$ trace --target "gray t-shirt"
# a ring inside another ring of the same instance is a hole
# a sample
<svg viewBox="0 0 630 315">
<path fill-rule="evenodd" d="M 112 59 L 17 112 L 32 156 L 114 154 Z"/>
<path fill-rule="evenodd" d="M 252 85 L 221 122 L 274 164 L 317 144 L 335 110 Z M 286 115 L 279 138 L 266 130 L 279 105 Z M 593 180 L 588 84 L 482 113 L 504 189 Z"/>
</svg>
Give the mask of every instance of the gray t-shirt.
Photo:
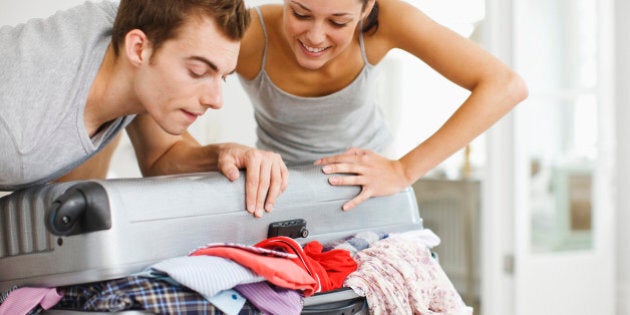
<svg viewBox="0 0 630 315">
<path fill-rule="evenodd" d="M 98 3 L 87 3 L 65 11 L 61 11 L 46 19 L 33 19 L 21 25 L 0 27 L 0 190 L 12 190 L 35 184 L 46 182 L 59 177 L 80 164 L 101 149 L 132 120 L 133 116 L 119 118 L 102 127 L 91 139 L 86 131 L 83 116 L 88 94 L 111 40 L 111 31 L 117 10 L 118 3 L 105 1 Z"/>
</svg>

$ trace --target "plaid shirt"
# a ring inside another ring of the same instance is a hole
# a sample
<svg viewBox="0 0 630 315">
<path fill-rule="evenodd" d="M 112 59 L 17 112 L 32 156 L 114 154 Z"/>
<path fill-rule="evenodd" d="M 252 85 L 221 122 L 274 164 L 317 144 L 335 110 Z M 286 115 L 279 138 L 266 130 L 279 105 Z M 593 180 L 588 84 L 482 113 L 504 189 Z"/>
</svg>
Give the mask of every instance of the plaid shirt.
<svg viewBox="0 0 630 315">
<path fill-rule="evenodd" d="M 161 280 L 134 276 L 109 281 L 70 286 L 61 288 L 65 293 L 61 301 L 55 307 L 55 309 L 109 312 L 128 310 L 143 310 L 157 314 L 169 314 L 188 315 L 201 314 L 220 315 L 225 314 L 196 292 L 182 286 L 177 286 Z M 238 315 L 252 315 L 261 313 L 254 307 L 248 301 Z"/>
</svg>

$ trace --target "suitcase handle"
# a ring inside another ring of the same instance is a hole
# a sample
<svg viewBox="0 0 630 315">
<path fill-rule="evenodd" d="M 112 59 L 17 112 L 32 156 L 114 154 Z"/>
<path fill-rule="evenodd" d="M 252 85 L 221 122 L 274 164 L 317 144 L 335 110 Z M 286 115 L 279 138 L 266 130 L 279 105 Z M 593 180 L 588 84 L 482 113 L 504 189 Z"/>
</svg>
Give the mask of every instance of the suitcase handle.
<svg viewBox="0 0 630 315">
<path fill-rule="evenodd" d="M 111 218 L 109 208 L 109 203 L 105 189 L 96 182 L 83 182 L 70 187 L 64 193 L 54 200 L 47 212 L 46 225 L 47 229 L 53 234 L 59 236 L 66 236 L 79 234 L 108 229 L 111 228 Z"/>
<path fill-rule="evenodd" d="M 363 314 L 367 314 L 367 303 L 365 297 L 360 297 L 349 300 L 344 300 L 322 304 L 313 305 L 305 306 L 302 310 L 301 314 L 306 315 L 353 315 L 358 313 Z"/>
</svg>

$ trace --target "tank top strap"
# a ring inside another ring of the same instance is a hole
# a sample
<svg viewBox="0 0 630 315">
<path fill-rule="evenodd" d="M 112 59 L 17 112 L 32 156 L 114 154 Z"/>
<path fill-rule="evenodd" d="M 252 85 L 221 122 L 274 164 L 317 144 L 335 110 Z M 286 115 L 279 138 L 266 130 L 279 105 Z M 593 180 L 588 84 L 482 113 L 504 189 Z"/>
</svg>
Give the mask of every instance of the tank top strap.
<svg viewBox="0 0 630 315">
<path fill-rule="evenodd" d="M 363 34 L 363 20 L 360 21 L 359 32 L 359 39 L 361 52 L 363 60 L 365 65 L 370 65 L 369 61 L 368 63 L 367 55 L 365 49 Z"/>
<path fill-rule="evenodd" d="M 263 32 L 264 40 L 264 44 L 262 60 L 261 65 L 261 71 L 265 69 L 266 63 L 266 55 L 268 43 L 268 38 L 266 29 L 262 13 L 260 9 L 260 7 L 254 7 L 257 12 L 261 24 L 261 28 Z"/>
</svg>

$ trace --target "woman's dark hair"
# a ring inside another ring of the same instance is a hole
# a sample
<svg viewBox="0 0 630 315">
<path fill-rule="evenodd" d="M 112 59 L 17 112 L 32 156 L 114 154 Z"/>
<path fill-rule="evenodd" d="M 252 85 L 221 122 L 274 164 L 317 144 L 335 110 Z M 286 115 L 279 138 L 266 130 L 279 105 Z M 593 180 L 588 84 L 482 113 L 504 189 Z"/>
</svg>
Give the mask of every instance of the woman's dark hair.
<svg viewBox="0 0 630 315">
<path fill-rule="evenodd" d="M 364 33 L 370 32 L 373 33 L 377 31 L 379 25 L 378 18 L 378 12 L 379 10 L 378 1 L 375 0 L 374 6 L 366 18 L 364 22 L 363 27 L 361 31 Z M 363 10 L 367 4 L 369 0 L 362 0 L 363 4 Z"/>
</svg>

